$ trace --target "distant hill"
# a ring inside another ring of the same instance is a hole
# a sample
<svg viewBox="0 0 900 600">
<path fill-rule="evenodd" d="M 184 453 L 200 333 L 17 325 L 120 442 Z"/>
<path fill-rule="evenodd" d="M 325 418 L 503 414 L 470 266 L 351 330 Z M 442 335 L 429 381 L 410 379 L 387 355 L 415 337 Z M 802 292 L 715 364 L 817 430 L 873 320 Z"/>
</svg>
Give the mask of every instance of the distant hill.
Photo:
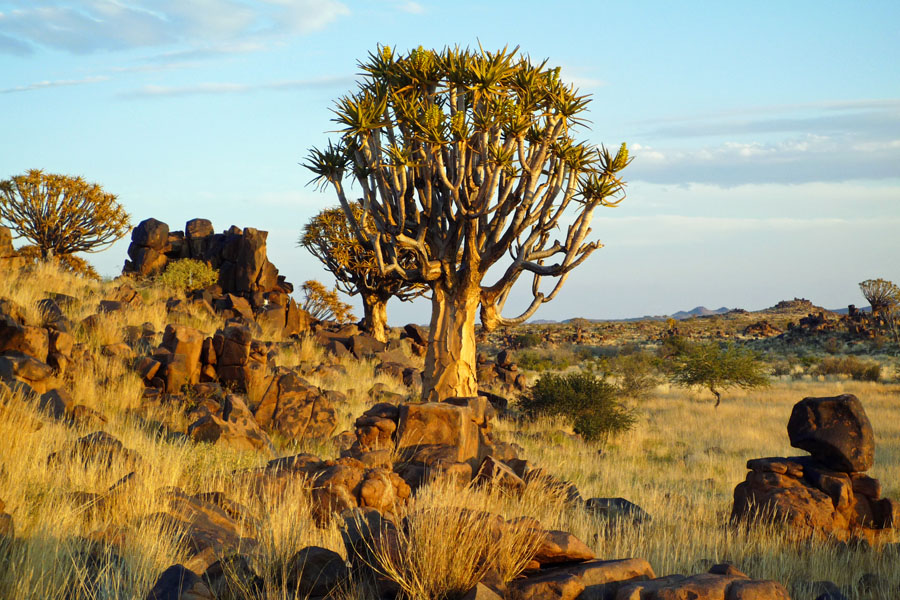
<svg viewBox="0 0 900 600">
<path fill-rule="evenodd" d="M 833 309 L 830 311 L 834 313 L 845 315 L 849 313 L 848 307 L 843 307 L 845 308 Z M 867 306 L 863 307 L 857 307 L 858 312 L 871 312 L 871 306 Z"/>
<path fill-rule="evenodd" d="M 645 315 L 640 317 L 636 317 L 619 319 L 583 319 L 589 322 L 608 322 L 612 321 L 625 322 L 631 322 L 647 320 L 664 320 L 671 318 L 678 320 L 723 314 L 731 311 L 726 307 L 721 307 L 717 309 L 709 309 L 703 306 L 699 306 L 687 311 L 678 311 L 669 315 Z M 529 321 L 530 324 L 545 324 L 568 323 L 580 318 L 576 317 L 562 321 L 543 319 L 538 319 Z"/>
<path fill-rule="evenodd" d="M 722 307 L 712 310 L 702 306 L 699 306 L 689 311 L 679 311 L 671 315 L 671 317 L 680 320 L 700 316 L 707 316 L 721 314 L 729 312 L 731 310 L 726 307 Z"/>
</svg>

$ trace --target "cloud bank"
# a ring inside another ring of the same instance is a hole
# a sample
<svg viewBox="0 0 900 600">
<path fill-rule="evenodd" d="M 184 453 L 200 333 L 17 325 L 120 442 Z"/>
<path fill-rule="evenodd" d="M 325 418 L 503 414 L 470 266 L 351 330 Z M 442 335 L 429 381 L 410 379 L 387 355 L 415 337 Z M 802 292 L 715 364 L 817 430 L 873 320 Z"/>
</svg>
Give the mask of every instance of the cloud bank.
<svg viewBox="0 0 900 600">
<path fill-rule="evenodd" d="M 0 2 L 0 52 L 21 55 L 31 54 L 40 49 L 49 49 L 77 54 L 151 47 L 182 43 L 207 44 L 286 34 L 304 34 L 321 29 L 342 16 L 349 14 L 349 9 L 337 0 L 257 0 L 251 3 L 229 0 L 133 0 L 126 3 L 119 0 L 7 0 Z"/>
<path fill-rule="evenodd" d="M 900 178 L 900 99 L 886 99 L 756 108 L 701 116 L 661 119 L 644 123 L 644 131 L 637 135 L 644 142 L 633 144 L 635 160 L 630 175 L 633 180 L 667 184 L 705 183 L 728 186 L 762 182 L 795 184 L 808 182 Z"/>
</svg>

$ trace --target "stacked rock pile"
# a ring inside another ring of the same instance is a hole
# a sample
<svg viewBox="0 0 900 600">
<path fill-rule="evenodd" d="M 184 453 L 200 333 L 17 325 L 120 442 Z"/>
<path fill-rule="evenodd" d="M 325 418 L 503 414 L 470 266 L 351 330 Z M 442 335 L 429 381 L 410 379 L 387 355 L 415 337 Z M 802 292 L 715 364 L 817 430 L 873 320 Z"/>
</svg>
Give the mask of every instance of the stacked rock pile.
<svg viewBox="0 0 900 600">
<path fill-rule="evenodd" d="M 186 312 L 191 306 L 224 315 L 226 319 L 238 317 L 246 324 L 258 324 L 282 331 L 285 336 L 301 334 L 309 329 L 309 317 L 290 296 L 294 288 L 267 258 L 266 249 L 267 232 L 251 228 L 240 229 L 234 226 L 219 234 L 215 233 L 210 220 L 196 219 L 186 222 L 185 231 L 171 232 L 167 224 L 152 218 L 143 221 L 134 228 L 123 273 L 141 276 L 148 276 L 162 271 L 170 261 L 189 258 L 204 261 L 219 273 L 218 283 L 204 290 L 196 290 L 189 300 L 174 298 L 167 304 L 167 310 Z"/>
<path fill-rule="evenodd" d="M 732 515 L 734 520 L 768 518 L 782 522 L 800 537 L 823 536 L 842 541 L 865 540 L 871 543 L 880 536 L 900 524 L 900 501 L 881 497 L 881 482 L 865 473 L 874 465 L 874 435 L 871 424 L 859 400 L 850 394 L 833 397 L 805 398 L 794 406 L 787 428 L 791 445 L 809 452 L 812 456 L 759 458 L 748 461 L 747 466 L 750 471 L 745 480 L 735 488 Z"/>
</svg>

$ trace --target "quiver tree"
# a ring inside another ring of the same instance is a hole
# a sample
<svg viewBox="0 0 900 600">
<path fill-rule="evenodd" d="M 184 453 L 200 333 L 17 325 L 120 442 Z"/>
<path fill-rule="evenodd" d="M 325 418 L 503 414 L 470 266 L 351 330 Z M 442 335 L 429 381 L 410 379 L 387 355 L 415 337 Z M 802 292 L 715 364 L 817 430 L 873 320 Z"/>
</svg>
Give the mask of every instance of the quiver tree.
<svg viewBox="0 0 900 600">
<path fill-rule="evenodd" d="M 873 315 L 882 315 L 890 310 L 900 302 L 900 288 L 890 281 L 879 278 L 866 280 L 858 284 L 863 295 L 870 305 Z"/>
<path fill-rule="evenodd" d="M 130 230 L 129 214 L 116 202 L 116 196 L 106 192 L 97 184 L 86 182 L 83 178 L 44 173 L 40 170 L 31 170 L 24 174 L 0 182 L 0 221 L 16 232 L 18 237 L 27 238 L 38 250 L 43 261 L 80 252 L 97 252 L 121 238 Z"/>
<path fill-rule="evenodd" d="M 424 284 L 412 283 L 400 277 L 383 276 L 379 268 L 370 244 L 363 245 L 353 233 L 342 208 L 329 208 L 314 216 L 304 228 L 299 243 L 322 262 L 326 269 L 334 275 L 339 290 L 350 295 L 359 294 L 363 302 L 364 312 L 363 328 L 379 341 L 386 341 L 386 308 L 388 300 L 394 296 L 403 301 L 409 300 L 425 292 L 427 288 Z M 363 220 L 363 209 L 355 202 L 351 208 L 356 220 Z M 402 254 L 408 265 L 414 266 L 415 255 L 408 251 Z"/>
<path fill-rule="evenodd" d="M 618 173 L 630 162 L 624 143 L 616 154 L 575 139 L 572 132 L 585 121 L 583 115 L 590 100 L 560 80 L 559 69 L 533 63 L 514 51 L 484 52 L 448 48 L 441 51 L 417 49 L 401 56 L 384 46 L 360 64 L 364 76 L 358 91 L 340 98 L 334 110 L 342 137 L 321 150 L 313 148 L 305 165 L 315 173 L 314 183 L 332 185 L 358 242 L 371 245 L 380 273 L 431 288 L 432 313 L 422 395 L 430 401 L 477 395 L 475 325 L 479 307 L 484 328 L 523 322 L 543 303 L 555 297 L 569 272 L 580 264 L 601 244 L 589 239 L 593 209 L 622 201 L 624 184 Z M 500 315 L 512 287 L 523 273 L 531 277 L 533 301 L 523 313 L 511 319 Z M 364 220 L 353 214 L 346 183 L 358 184 Z M 557 278 L 548 292 L 542 290 L 542 278 Z M 483 282 L 496 265 L 497 281 Z M 406 263 L 403 253 L 412 253 L 413 264 Z"/>
<path fill-rule="evenodd" d="M 336 290 L 329 290 L 321 283 L 315 280 L 307 280 L 302 284 L 301 289 L 303 296 L 301 308 L 317 321 L 333 321 L 340 324 L 355 321 L 351 306 L 341 301 Z"/>
</svg>

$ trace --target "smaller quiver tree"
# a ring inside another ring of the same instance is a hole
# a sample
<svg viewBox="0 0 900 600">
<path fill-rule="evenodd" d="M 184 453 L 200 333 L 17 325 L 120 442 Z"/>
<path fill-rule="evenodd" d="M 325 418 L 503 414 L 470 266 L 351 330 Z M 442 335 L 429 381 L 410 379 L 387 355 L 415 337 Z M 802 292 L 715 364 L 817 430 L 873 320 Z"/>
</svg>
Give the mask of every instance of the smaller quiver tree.
<svg viewBox="0 0 900 600">
<path fill-rule="evenodd" d="M 363 329 L 380 341 L 386 341 L 387 303 L 391 297 L 397 297 L 403 302 L 427 292 L 427 287 L 421 284 L 411 283 L 401 278 L 382 275 L 370 245 L 362 245 L 354 234 L 343 210 L 339 207 L 322 210 L 307 223 L 298 243 L 321 261 L 327 270 L 334 275 L 338 289 L 351 296 L 359 294 L 363 302 L 364 312 Z M 354 203 L 351 208 L 358 221 L 364 219 L 362 208 Z M 406 258 L 408 264 L 413 264 L 415 258 L 408 252 Z"/>
<path fill-rule="evenodd" d="M 900 287 L 890 281 L 879 278 L 866 280 L 859 284 L 861 291 L 871 307 L 873 316 L 880 318 L 893 341 L 900 341 Z"/>
<path fill-rule="evenodd" d="M 16 232 L 18 237 L 25 237 L 36 247 L 43 261 L 80 252 L 97 252 L 125 236 L 130 229 L 130 216 L 117 202 L 115 195 L 103 191 L 99 185 L 87 182 L 83 178 L 44 173 L 40 170 L 31 170 L 26 173 L 0 182 L 0 221 Z"/>
<path fill-rule="evenodd" d="M 303 297 L 301 308 L 317 321 L 333 321 L 340 324 L 351 322 L 355 320 L 351 306 L 341 301 L 336 290 L 328 290 L 322 283 L 315 280 L 307 280 L 301 286 Z"/>
</svg>

